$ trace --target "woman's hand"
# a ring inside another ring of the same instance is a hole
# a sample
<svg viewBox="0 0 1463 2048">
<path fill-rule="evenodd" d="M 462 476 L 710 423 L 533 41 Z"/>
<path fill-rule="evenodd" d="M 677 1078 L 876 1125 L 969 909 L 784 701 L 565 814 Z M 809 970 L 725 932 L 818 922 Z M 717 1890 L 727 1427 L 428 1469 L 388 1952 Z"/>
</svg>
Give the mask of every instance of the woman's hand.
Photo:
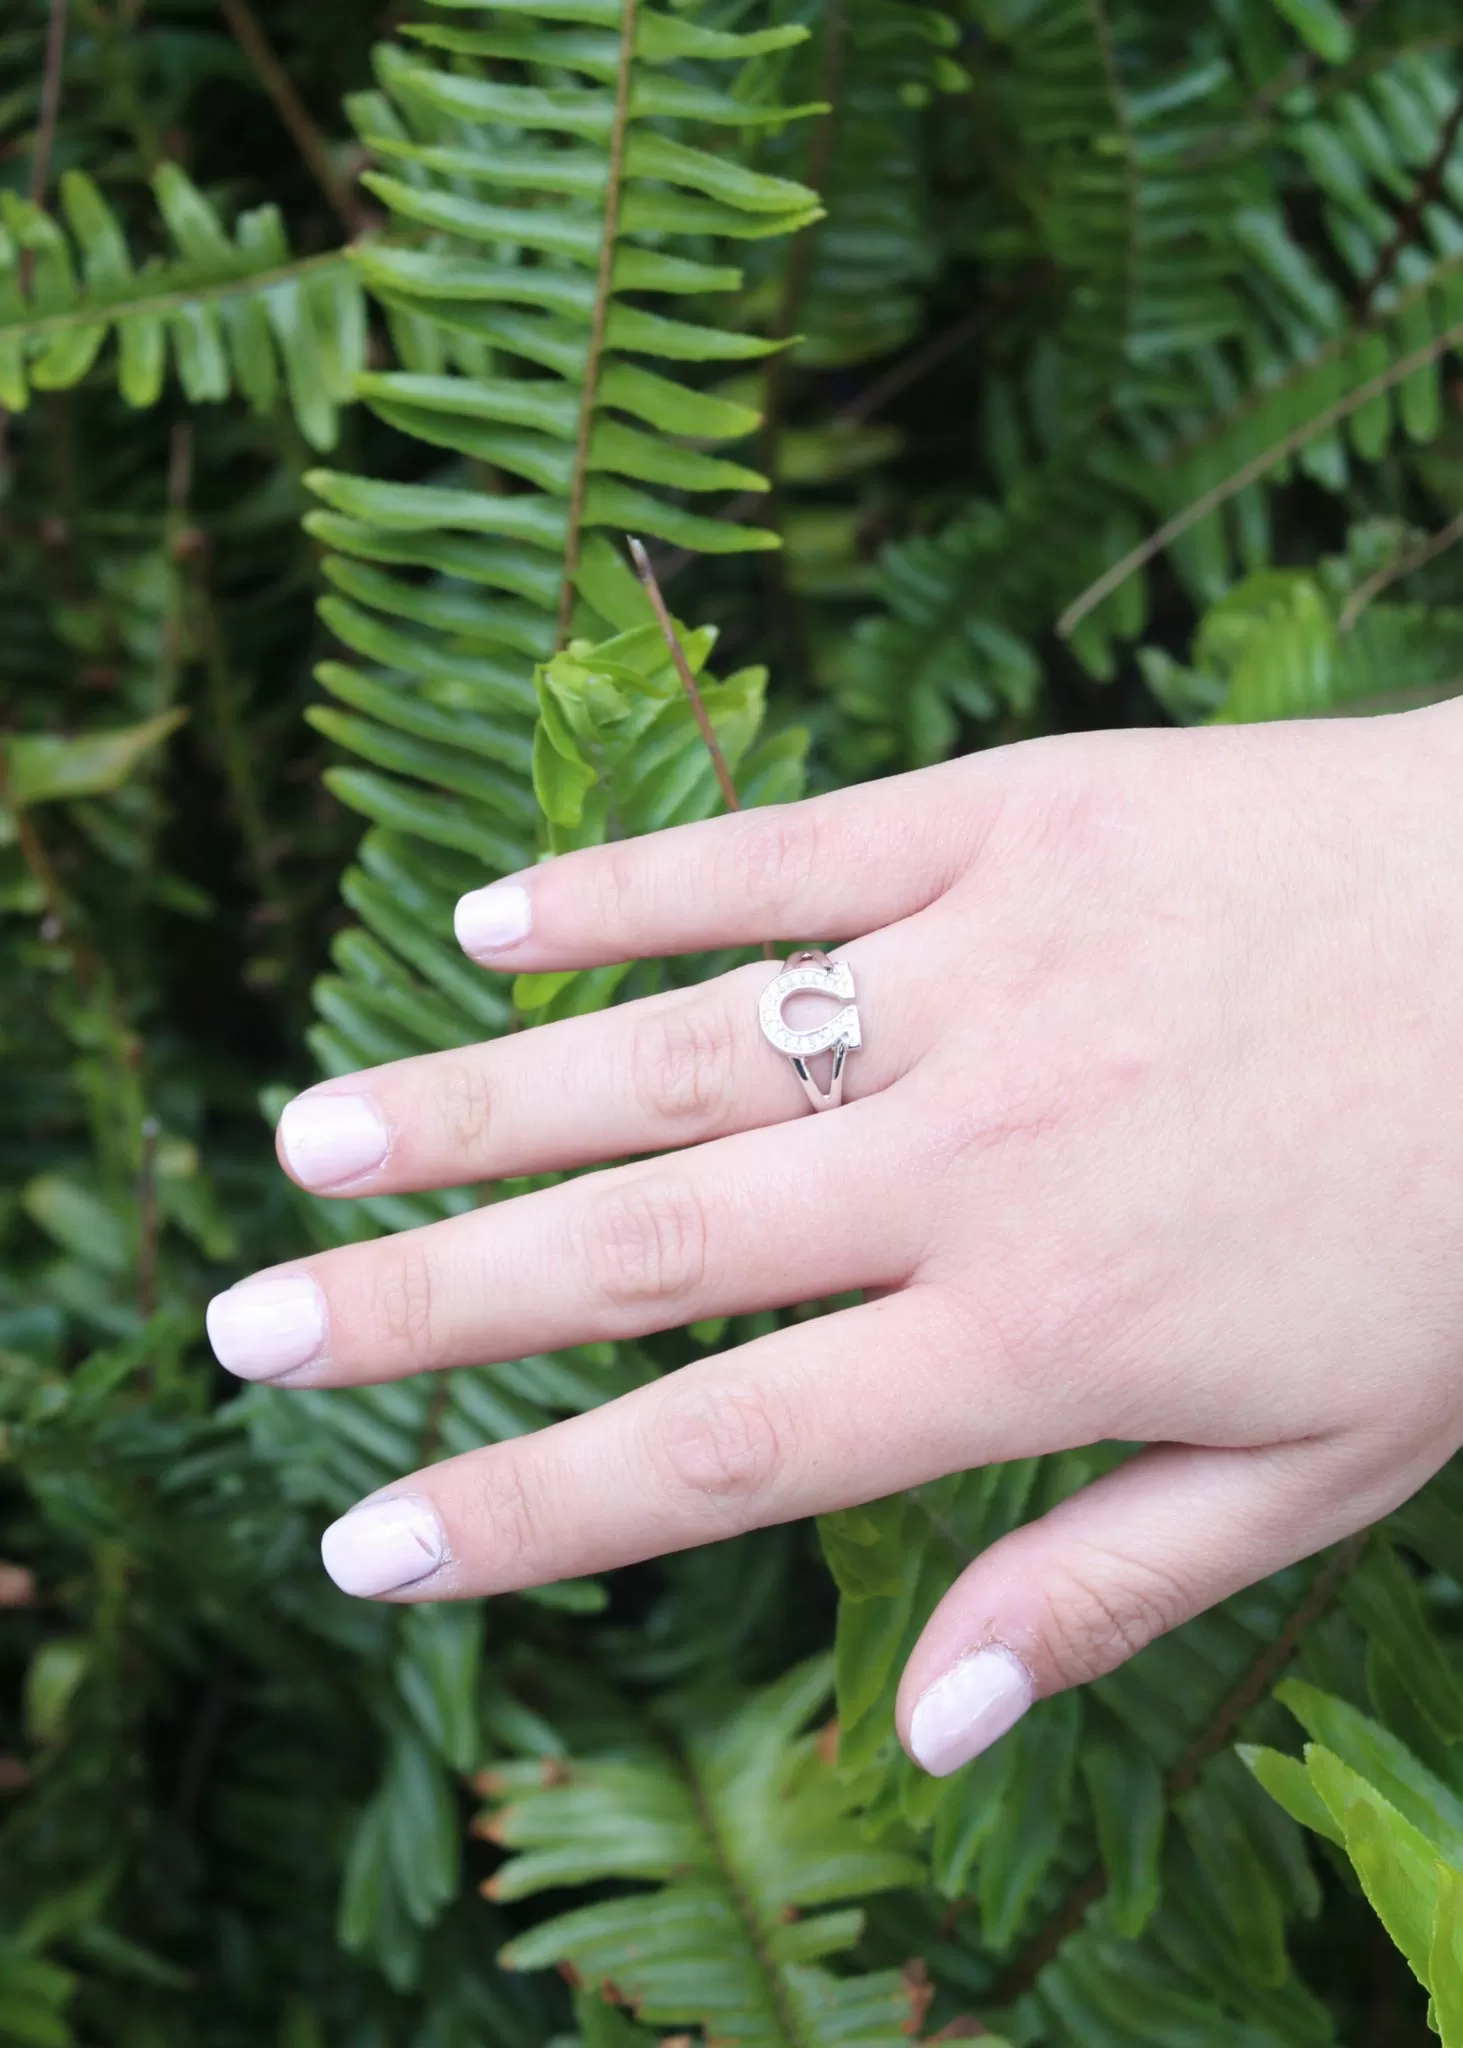
<svg viewBox="0 0 1463 2048">
<path fill-rule="evenodd" d="M 693 1364 L 606 1407 L 407 1476 L 326 1532 L 326 1566 L 347 1592 L 412 1601 L 494 1593 L 583 1574 L 884 1495 L 952 1471 L 1114 1438 L 1153 1446 L 976 1560 L 938 1606 L 904 1673 L 898 1727 L 918 1763 L 944 1774 L 987 1745 L 1036 1697 L 1095 1676 L 1214 1601 L 1382 1515 L 1422 1483 L 1463 1441 L 1463 726 L 1448 706 L 1395 718 L 1229 730 L 1113 734 L 1033 743 L 844 792 L 567 856 L 463 899 L 458 937 L 486 965 L 537 972 L 764 941 L 848 940 L 864 1034 L 846 1069 L 846 1106 L 818 1117 L 757 1024 L 764 963 L 689 990 L 322 1084 L 291 1102 L 280 1125 L 280 1160 L 302 1186 L 335 1195 L 420 1189 L 636 1159 L 412 1233 L 323 1253 L 250 1279 L 213 1302 L 208 1325 L 219 1359 L 235 1373 L 289 1387 L 349 1386 L 867 1289 L 869 1300 Z"/>
</svg>

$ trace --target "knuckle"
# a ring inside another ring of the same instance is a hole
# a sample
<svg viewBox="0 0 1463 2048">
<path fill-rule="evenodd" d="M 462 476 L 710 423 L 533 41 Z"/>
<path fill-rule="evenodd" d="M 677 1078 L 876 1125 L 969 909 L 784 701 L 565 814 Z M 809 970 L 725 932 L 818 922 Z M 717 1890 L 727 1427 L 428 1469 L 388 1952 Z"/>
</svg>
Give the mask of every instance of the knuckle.
<svg viewBox="0 0 1463 2048">
<path fill-rule="evenodd" d="M 633 1093 L 642 1114 L 653 1123 L 700 1128 L 716 1128 L 724 1121 L 733 1088 L 733 1035 L 730 1019 L 724 1010 L 701 992 L 643 1020 L 637 1027 L 632 1047 Z"/>
<path fill-rule="evenodd" d="M 705 1277 L 708 1229 L 700 1198 L 689 1182 L 667 1174 L 629 1181 L 591 1202 L 586 1219 L 584 1254 L 593 1287 L 612 1308 L 635 1311 L 655 1302 L 674 1303 L 697 1292 Z"/>
<path fill-rule="evenodd" d="M 435 1319 L 435 1289 L 432 1263 L 425 1252 L 405 1241 L 396 1241 L 373 1286 L 372 1319 L 376 1328 L 396 1347 L 413 1359 L 432 1355 Z"/>
<path fill-rule="evenodd" d="M 1190 1604 L 1180 1580 L 1155 1561 L 1131 1557 L 1088 1545 L 1074 1553 L 1045 1583 L 1042 1637 L 1054 1671 L 1063 1685 L 1077 1684 L 1111 1671 L 1186 1618 Z"/>
<path fill-rule="evenodd" d="M 470 1059 L 452 1059 L 446 1063 L 441 1073 L 439 1098 L 445 1134 L 455 1153 L 478 1157 L 487 1150 L 494 1119 L 493 1094 L 487 1075 L 480 1064 Z"/>
<path fill-rule="evenodd" d="M 541 1513 L 518 1460 L 510 1454 L 488 1458 L 478 1500 L 474 1540 L 484 1558 L 490 1560 L 495 1585 L 501 1588 L 532 1583 L 540 1576 L 545 1555 Z"/>
<path fill-rule="evenodd" d="M 728 837 L 726 857 L 732 871 L 725 877 L 728 890 L 760 911 L 770 913 L 797 902 L 817 876 L 820 859 L 821 825 L 817 803 L 806 802 L 768 808 L 748 814 L 744 830 Z"/>
<path fill-rule="evenodd" d="M 712 1385 L 670 1381 L 655 1419 L 653 1446 L 663 1484 L 678 1502 L 689 1500 L 716 1511 L 730 1508 L 738 1512 L 764 1495 L 786 1463 L 783 1436 L 763 1390 L 745 1381 Z"/>
<path fill-rule="evenodd" d="M 632 841 L 612 841 L 594 850 L 592 858 L 586 859 L 579 883 L 583 893 L 582 908 L 588 930 L 605 934 L 611 941 L 624 932 L 628 920 L 633 916 L 637 899 L 644 900 L 644 850 Z"/>
</svg>

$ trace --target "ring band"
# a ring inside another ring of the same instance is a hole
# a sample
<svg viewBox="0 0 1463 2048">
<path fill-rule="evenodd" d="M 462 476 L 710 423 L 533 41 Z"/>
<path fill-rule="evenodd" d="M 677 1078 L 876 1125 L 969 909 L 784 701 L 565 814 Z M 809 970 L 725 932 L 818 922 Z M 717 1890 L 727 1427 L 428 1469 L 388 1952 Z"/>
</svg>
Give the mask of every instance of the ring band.
<svg viewBox="0 0 1463 2048">
<path fill-rule="evenodd" d="M 825 952 L 807 948 L 790 955 L 780 973 L 765 987 L 759 1002 L 759 1024 L 772 1048 L 787 1056 L 815 1111 L 837 1108 L 842 1102 L 846 1054 L 862 1045 L 861 1026 L 851 969 L 846 961 L 830 961 Z M 795 994 L 811 992 L 842 1000 L 843 1007 L 821 1024 L 806 1030 L 793 1030 L 782 1019 L 783 1006 Z M 829 1087 L 823 1092 L 812 1078 L 807 1063 L 811 1056 L 830 1050 L 834 1059 Z"/>
</svg>

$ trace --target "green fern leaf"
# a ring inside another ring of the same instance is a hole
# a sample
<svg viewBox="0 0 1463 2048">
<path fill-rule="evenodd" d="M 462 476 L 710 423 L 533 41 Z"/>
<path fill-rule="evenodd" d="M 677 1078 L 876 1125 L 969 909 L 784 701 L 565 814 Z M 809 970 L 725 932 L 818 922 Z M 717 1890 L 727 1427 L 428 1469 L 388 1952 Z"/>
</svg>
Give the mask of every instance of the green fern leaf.
<svg viewBox="0 0 1463 2048">
<path fill-rule="evenodd" d="M 492 1775 L 493 1790 L 508 1802 L 495 1808 L 486 1831 L 516 1852 L 489 1885 L 491 1895 L 507 1900 L 608 1879 L 655 1881 L 659 1889 L 624 1894 L 556 1916 L 510 1944 L 503 1960 L 518 1970 L 564 1965 L 651 2024 L 703 2025 L 709 2036 L 747 2048 L 892 2047 L 910 2031 L 916 1991 L 900 1971 L 843 1975 L 825 1965 L 858 1940 L 864 1914 L 849 1902 L 917 1879 L 918 1865 L 900 1851 L 865 1841 L 817 1737 L 799 1732 L 826 1697 L 831 1673 L 822 1660 L 797 1670 L 727 1718 L 691 1732 L 675 1755 L 647 1762 L 573 1762 L 545 1774 L 535 1765 L 510 1765 Z"/>
<path fill-rule="evenodd" d="M 365 356 L 363 297 L 344 252 L 293 260 L 276 209 L 266 206 L 238 218 L 232 239 L 212 206 L 176 165 L 164 164 L 152 181 L 160 212 L 174 243 L 173 255 L 135 267 L 118 221 L 96 183 L 82 170 L 67 171 L 61 182 L 62 202 L 70 234 L 40 208 L 10 192 L 0 195 L 0 405 L 23 412 L 33 391 L 68 389 L 91 371 L 111 334 L 116 335 L 118 385 L 128 405 L 149 407 L 163 391 L 170 354 L 185 394 L 194 403 L 221 401 L 236 389 L 261 413 L 270 412 L 284 388 L 305 438 L 322 451 L 336 442 L 339 409 L 353 400 L 353 382 Z"/>
</svg>

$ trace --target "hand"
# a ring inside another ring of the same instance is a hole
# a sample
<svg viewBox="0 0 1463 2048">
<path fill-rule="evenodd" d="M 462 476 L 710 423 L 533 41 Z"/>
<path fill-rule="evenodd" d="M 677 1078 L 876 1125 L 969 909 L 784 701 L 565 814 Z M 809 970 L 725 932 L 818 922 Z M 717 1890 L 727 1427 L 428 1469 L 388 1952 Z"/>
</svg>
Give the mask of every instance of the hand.
<svg viewBox="0 0 1463 2048">
<path fill-rule="evenodd" d="M 1096 1676 L 1216 1600 L 1381 1516 L 1419 1486 L 1463 1439 L 1463 727 L 1450 705 L 1394 718 L 1195 732 L 1135 732 L 1036 742 L 827 796 L 569 855 L 463 899 L 458 936 L 479 961 L 545 971 L 756 942 L 846 938 L 864 1028 L 840 1110 L 814 1117 L 788 1063 L 760 1036 L 756 1000 L 775 969 L 755 963 L 693 989 L 323 1084 L 291 1102 L 280 1125 L 280 1160 L 302 1185 L 333 1195 L 412 1190 L 638 1158 L 417 1232 L 309 1257 L 242 1283 L 211 1305 L 210 1334 L 226 1367 L 289 1387 L 348 1386 L 866 1289 L 868 1300 L 695 1363 L 604 1408 L 405 1477 L 326 1532 L 326 1566 L 346 1592 L 411 1601 L 496 1593 L 598 1570 L 884 1495 L 958 1470 L 1113 1438 L 1151 1447 L 980 1557 L 946 1594 L 908 1663 L 897 1712 L 902 1741 L 925 1769 L 946 1773 L 994 1740 L 1035 1697 Z"/>
</svg>

